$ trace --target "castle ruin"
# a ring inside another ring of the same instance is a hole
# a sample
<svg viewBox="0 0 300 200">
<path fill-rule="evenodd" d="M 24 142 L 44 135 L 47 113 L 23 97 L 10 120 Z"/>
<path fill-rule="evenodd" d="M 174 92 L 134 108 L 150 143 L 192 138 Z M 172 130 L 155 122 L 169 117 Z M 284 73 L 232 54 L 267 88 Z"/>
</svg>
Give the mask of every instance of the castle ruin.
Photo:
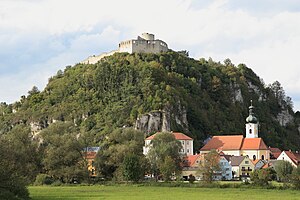
<svg viewBox="0 0 300 200">
<path fill-rule="evenodd" d="M 154 34 L 146 33 L 142 33 L 142 35 L 137 37 L 137 39 L 133 39 L 120 42 L 119 44 L 119 48 L 116 50 L 112 51 L 108 53 L 104 53 L 97 56 L 91 56 L 86 59 L 80 63 L 87 64 L 94 64 L 96 63 L 103 58 L 114 54 L 115 53 L 119 52 L 136 53 L 159 53 L 168 51 L 168 47 L 167 43 L 161 40 L 155 38 Z"/>
</svg>

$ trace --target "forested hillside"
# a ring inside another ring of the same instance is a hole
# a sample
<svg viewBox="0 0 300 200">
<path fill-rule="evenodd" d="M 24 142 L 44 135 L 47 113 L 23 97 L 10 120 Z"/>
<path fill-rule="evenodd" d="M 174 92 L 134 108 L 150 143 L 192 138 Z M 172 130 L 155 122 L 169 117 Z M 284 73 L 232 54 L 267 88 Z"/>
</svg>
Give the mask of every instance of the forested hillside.
<svg viewBox="0 0 300 200">
<path fill-rule="evenodd" d="M 207 137 L 213 135 L 240 134 L 245 132 L 245 119 L 248 115 L 248 108 L 252 99 L 255 107 L 255 113 L 260 122 L 259 136 L 263 138 L 268 146 L 278 147 L 285 149 L 299 149 L 300 145 L 299 127 L 299 117 L 293 112 L 291 99 L 285 95 L 284 91 L 279 82 L 267 85 L 249 68 L 244 64 L 234 65 L 228 58 L 223 63 L 203 59 L 197 60 L 189 58 L 185 53 L 169 52 L 160 54 L 137 54 L 117 53 L 112 56 L 105 58 L 95 65 L 77 64 L 73 66 L 68 66 L 62 71 L 58 71 L 56 75 L 50 78 L 45 90 L 40 91 L 35 87 L 14 104 L 1 103 L 0 110 L 0 133 L 7 135 L 30 128 L 34 138 L 47 141 L 47 136 L 57 132 L 61 134 L 73 132 L 75 137 L 86 136 L 85 142 L 90 146 L 99 145 L 104 137 L 115 129 L 123 127 L 134 127 L 138 118 L 148 113 L 156 112 L 167 113 L 166 121 L 168 129 L 175 131 L 182 131 L 195 139 L 195 149 L 199 148 Z M 66 122 L 63 130 L 54 126 Z M 161 127 L 152 129 L 145 134 L 151 134 L 151 131 L 160 131 Z"/>
</svg>

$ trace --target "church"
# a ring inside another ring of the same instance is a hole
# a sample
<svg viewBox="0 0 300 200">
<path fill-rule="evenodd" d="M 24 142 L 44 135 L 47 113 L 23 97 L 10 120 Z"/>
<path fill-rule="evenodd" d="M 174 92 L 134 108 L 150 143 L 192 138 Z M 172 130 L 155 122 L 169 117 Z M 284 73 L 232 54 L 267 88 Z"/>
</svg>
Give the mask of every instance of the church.
<svg viewBox="0 0 300 200">
<path fill-rule="evenodd" d="M 200 150 L 200 154 L 207 153 L 212 150 L 215 150 L 219 152 L 223 152 L 225 155 L 242 156 L 247 156 L 254 161 L 258 159 L 269 161 L 270 157 L 270 151 L 266 144 L 264 143 L 263 139 L 258 137 L 258 127 L 259 123 L 257 119 L 254 114 L 254 106 L 252 106 L 252 100 L 249 109 L 249 115 L 246 119 L 246 138 L 242 135 L 235 135 L 217 136 L 213 136 L 212 139 L 207 142 Z"/>
</svg>

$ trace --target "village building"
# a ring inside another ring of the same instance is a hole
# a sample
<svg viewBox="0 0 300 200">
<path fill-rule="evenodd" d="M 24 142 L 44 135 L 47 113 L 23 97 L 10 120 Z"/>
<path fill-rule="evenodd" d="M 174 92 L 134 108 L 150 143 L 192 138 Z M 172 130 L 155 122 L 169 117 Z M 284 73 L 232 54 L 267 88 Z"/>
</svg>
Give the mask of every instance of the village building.
<svg viewBox="0 0 300 200">
<path fill-rule="evenodd" d="M 232 156 L 230 160 L 230 164 L 232 167 L 232 171 L 233 177 L 231 178 L 236 179 L 248 178 L 250 177 L 250 173 L 254 170 L 255 165 L 253 163 L 249 158 L 248 156 Z"/>
<path fill-rule="evenodd" d="M 95 177 L 97 176 L 96 171 L 95 164 L 95 160 L 97 153 L 100 149 L 100 147 L 86 147 L 88 148 L 84 148 L 83 153 L 84 159 L 85 159 L 87 163 L 87 167 L 89 172 L 89 174 L 91 177 Z"/>
<path fill-rule="evenodd" d="M 252 160 L 252 162 L 254 165 L 254 170 L 262 169 L 265 165 L 266 167 L 266 162 L 260 159 L 256 159 L 258 160 Z"/>
<path fill-rule="evenodd" d="M 278 158 L 282 151 L 278 148 L 269 147 L 270 153 L 270 160 L 276 160 Z"/>
<path fill-rule="evenodd" d="M 278 156 L 277 161 L 282 160 L 284 160 L 290 162 L 294 167 L 298 167 L 300 163 L 300 156 L 299 152 L 286 151 L 282 151 L 282 153 Z"/>
<path fill-rule="evenodd" d="M 176 132 L 171 132 L 177 141 L 178 139 L 182 145 L 182 149 L 181 147 L 180 153 L 183 155 L 193 155 L 193 139 L 182 133 Z M 145 145 L 143 148 L 143 154 L 146 155 L 147 155 L 151 147 L 151 142 L 157 134 L 159 134 L 160 133 L 155 133 L 155 134 L 150 136 L 145 139 Z"/>
<path fill-rule="evenodd" d="M 191 175 L 195 176 L 196 180 L 202 180 L 202 175 L 200 171 L 199 170 L 199 166 L 204 160 L 205 154 L 199 154 L 195 155 L 190 155 L 184 158 L 183 165 L 182 175 L 183 179 L 187 180 L 190 175 Z M 220 169 L 219 171 L 215 171 L 213 175 L 213 180 L 231 180 L 232 178 L 232 168 L 229 161 L 230 160 L 230 156 L 221 154 L 220 157 L 219 163 Z"/>
<path fill-rule="evenodd" d="M 259 159 L 268 161 L 270 158 L 270 151 L 264 142 L 263 139 L 258 137 L 258 119 L 254 115 L 252 103 L 249 109 L 249 115 L 246 119 L 246 138 L 242 135 L 233 135 L 217 136 L 213 136 L 211 140 L 210 140 L 200 149 L 200 153 L 207 153 L 211 151 L 211 150 L 215 150 L 219 152 L 223 151 L 222 152 L 227 155 L 238 156 L 248 156 L 250 159 L 255 160 Z"/>
</svg>

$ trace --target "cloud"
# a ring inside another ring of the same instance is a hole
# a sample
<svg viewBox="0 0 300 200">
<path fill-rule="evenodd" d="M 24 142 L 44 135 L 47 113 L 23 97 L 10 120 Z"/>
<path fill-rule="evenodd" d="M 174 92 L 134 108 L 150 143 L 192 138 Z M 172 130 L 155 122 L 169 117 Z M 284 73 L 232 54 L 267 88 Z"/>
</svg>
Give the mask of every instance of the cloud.
<svg viewBox="0 0 300 200">
<path fill-rule="evenodd" d="M 74 64 L 84 59 L 88 56 L 116 49 L 119 41 L 134 38 L 142 32 L 150 32 L 155 33 L 157 38 L 165 40 L 171 49 L 178 50 L 187 49 L 192 57 L 198 58 L 204 57 L 222 61 L 226 58 L 230 58 L 235 64 L 244 63 L 251 68 L 268 83 L 279 80 L 289 95 L 296 99 L 300 90 L 300 79 L 297 75 L 300 71 L 297 54 L 300 50 L 300 7 L 297 0 L 287 0 L 283 2 L 279 0 L 254 0 L 250 1 L 226 0 L 184 0 L 146 1 L 136 0 L 122 1 L 112 0 L 108 1 L 94 0 L 77 1 L 69 0 L 20 0 L 16 1 L 0 0 L 0 41 L 1 45 L 0 54 L 0 76 L 1 80 L 0 101 L 12 102 L 25 93 L 35 84 L 43 88 L 49 77 L 56 73 L 57 69 L 62 69 L 67 65 Z M 295 103 L 296 110 L 300 109 L 300 103 Z"/>
</svg>

